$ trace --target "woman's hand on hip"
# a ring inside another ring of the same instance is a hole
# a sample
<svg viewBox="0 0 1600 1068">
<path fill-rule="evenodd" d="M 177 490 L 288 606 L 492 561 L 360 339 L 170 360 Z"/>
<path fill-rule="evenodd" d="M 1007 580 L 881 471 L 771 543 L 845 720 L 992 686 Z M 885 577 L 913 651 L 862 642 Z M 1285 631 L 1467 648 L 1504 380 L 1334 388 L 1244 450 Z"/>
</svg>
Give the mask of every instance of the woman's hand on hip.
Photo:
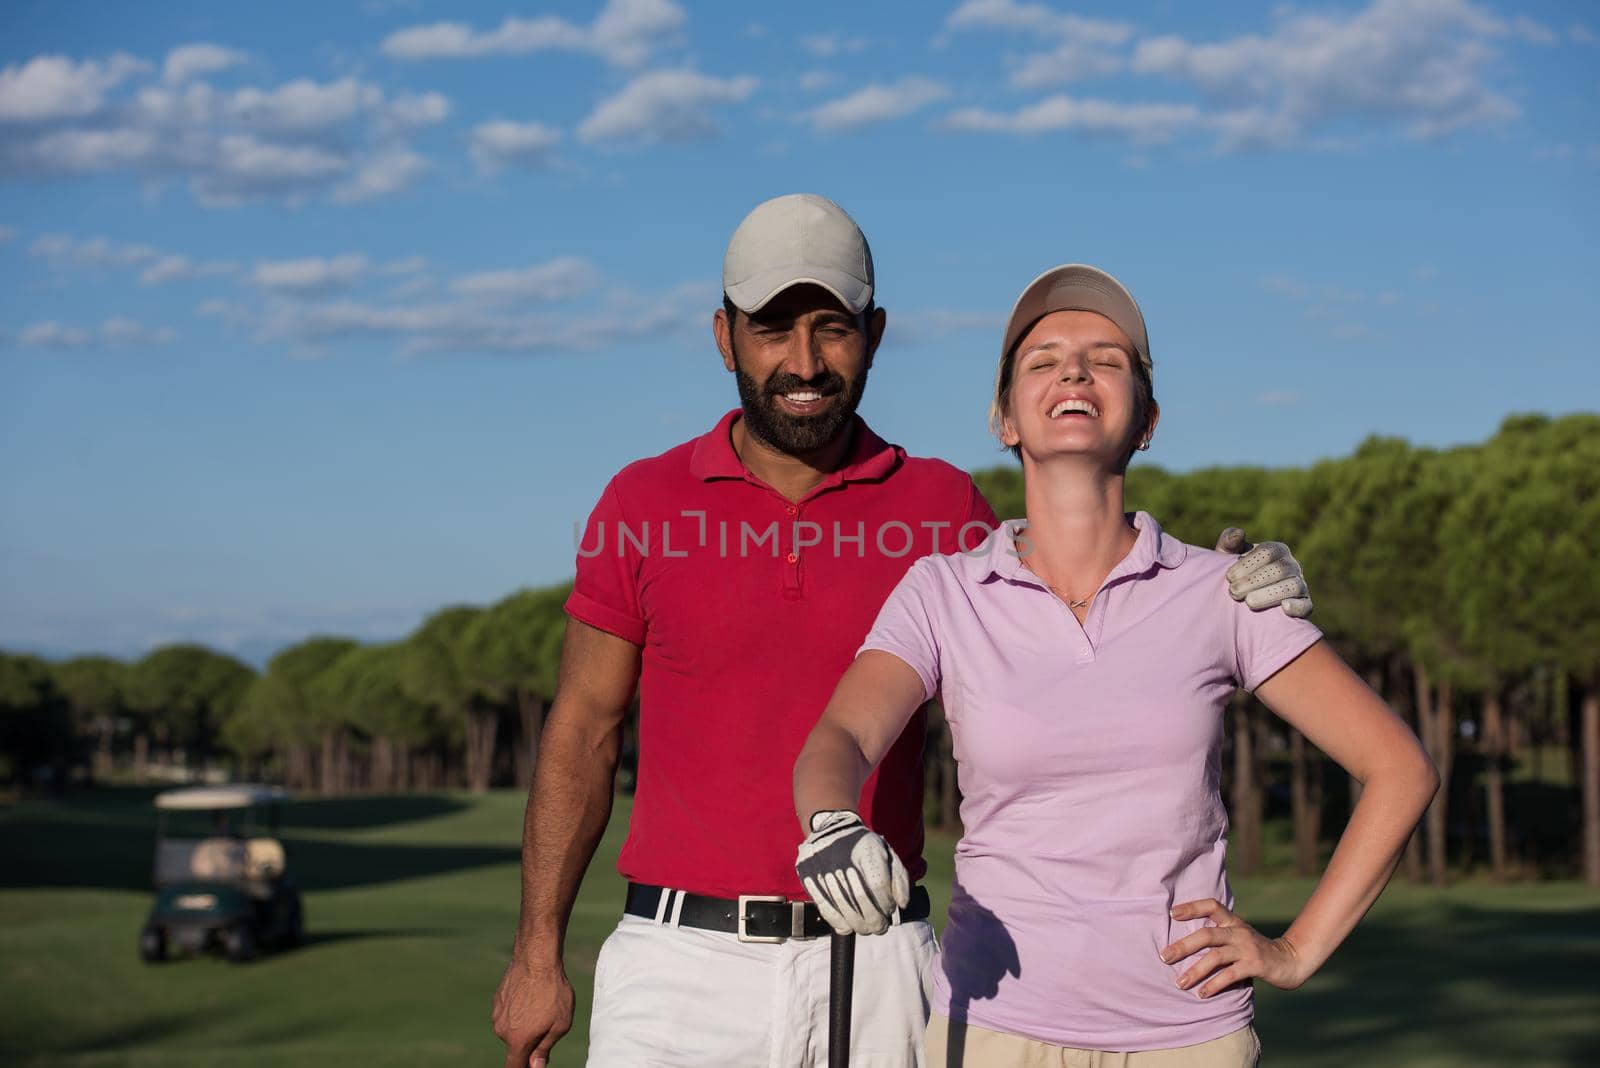
<svg viewBox="0 0 1600 1068">
<path fill-rule="evenodd" d="M 1269 939 L 1213 898 L 1180 903 L 1171 909 L 1170 916 L 1176 920 L 1206 919 L 1207 926 L 1165 947 L 1160 955 L 1164 962 L 1171 964 L 1203 951 L 1202 956 L 1177 978 L 1180 989 L 1194 990 L 1199 998 L 1207 998 L 1231 986 L 1257 977 L 1280 989 L 1295 989 L 1310 976 L 1293 945 L 1285 938 Z"/>
</svg>

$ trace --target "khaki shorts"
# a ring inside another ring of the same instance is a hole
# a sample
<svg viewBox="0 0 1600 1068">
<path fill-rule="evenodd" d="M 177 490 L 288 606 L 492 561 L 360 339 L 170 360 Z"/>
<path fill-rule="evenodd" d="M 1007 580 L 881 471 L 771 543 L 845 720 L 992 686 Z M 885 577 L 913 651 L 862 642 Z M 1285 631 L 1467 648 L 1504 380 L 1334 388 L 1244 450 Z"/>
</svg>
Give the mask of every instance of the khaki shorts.
<svg viewBox="0 0 1600 1068">
<path fill-rule="evenodd" d="M 956 1045 L 952 1047 L 950 1022 L 935 1011 L 930 1019 L 926 1037 L 926 1068 L 1255 1068 L 1262 1049 L 1253 1027 L 1248 1026 L 1211 1041 L 1183 1047 L 1133 1052 L 1104 1052 L 1064 1047 L 968 1025 L 956 1027 Z"/>
</svg>

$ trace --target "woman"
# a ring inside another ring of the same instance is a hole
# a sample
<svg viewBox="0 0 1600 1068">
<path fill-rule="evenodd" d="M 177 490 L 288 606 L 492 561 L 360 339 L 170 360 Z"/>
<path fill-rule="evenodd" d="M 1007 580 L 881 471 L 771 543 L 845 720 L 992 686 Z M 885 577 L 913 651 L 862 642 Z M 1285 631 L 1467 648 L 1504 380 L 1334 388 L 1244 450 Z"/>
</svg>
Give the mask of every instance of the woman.
<svg viewBox="0 0 1600 1068">
<path fill-rule="evenodd" d="M 1003 524 L 981 550 L 919 560 L 892 594 L 795 764 L 795 801 L 808 838 L 796 868 L 836 929 L 877 930 L 906 885 L 898 860 L 852 813 L 864 781 L 919 705 L 940 694 L 953 737 L 963 796 L 954 888 L 942 953 L 935 967 L 927 1055 L 929 1065 L 1084 1064 L 1243 1066 L 1257 1062 L 1249 979 L 1296 988 L 1322 965 L 1379 895 L 1437 784 L 1437 774 L 1410 731 L 1305 622 L 1277 613 L 1253 613 L 1229 598 L 1219 577 L 1232 558 L 1171 539 L 1149 515 L 1123 512 L 1124 472 L 1134 451 L 1146 449 L 1158 423 L 1144 317 L 1121 283 L 1095 268 L 1072 264 L 1044 273 L 1023 292 L 1006 328 L 990 416 L 997 435 L 1023 462 L 1027 519 Z M 1363 783 L 1361 797 L 1323 877 L 1284 935 L 1268 939 L 1236 914 L 1225 874 L 1226 818 L 1218 787 L 1224 710 L 1242 685 Z"/>
</svg>

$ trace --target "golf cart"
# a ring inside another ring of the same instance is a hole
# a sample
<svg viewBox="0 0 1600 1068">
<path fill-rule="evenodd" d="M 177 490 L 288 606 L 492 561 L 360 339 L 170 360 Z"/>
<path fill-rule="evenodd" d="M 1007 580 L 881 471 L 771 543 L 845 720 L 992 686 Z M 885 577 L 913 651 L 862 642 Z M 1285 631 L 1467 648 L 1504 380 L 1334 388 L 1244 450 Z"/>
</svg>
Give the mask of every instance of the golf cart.
<svg viewBox="0 0 1600 1068">
<path fill-rule="evenodd" d="M 172 949 L 195 955 L 219 947 L 236 963 L 252 959 L 261 945 L 293 946 L 304 937 L 300 894 L 287 870 L 283 847 L 277 837 L 279 805 L 291 796 L 279 787 L 253 785 L 195 786 L 162 792 L 154 799 L 159 818 L 153 874 L 157 898 L 139 938 L 140 957 L 151 963 L 165 960 Z"/>
</svg>

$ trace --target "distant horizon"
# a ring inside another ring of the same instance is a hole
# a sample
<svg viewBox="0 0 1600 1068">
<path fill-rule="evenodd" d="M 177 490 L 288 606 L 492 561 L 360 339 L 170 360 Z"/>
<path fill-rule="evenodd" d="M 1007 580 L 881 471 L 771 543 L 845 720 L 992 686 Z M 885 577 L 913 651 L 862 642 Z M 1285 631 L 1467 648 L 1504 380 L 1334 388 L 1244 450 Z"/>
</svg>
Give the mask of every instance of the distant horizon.
<svg viewBox="0 0 1600 1068">
<path fill-rule="evenodd" d="M 103 648 L 56 650 L 0 642 L 0 652 L 34 654 L 53 661 L 100 655 L 126 661 L 136 660 L 163 645 L 189 642 L 206 646 L 235 657 L 258 671 L 264 671 L 271 658 L 283 649 L 313 637 L 352 637 L 366 644 L 380 644 L 403 640 L 429 616 L 448 607 L 464 604 L 485 607 L 520 590 L 553 588 L 572 581 L 571 571 L 566 576 L 536 583 L 526 583 L 483 601 L 448 598 L 434 605 L 421 607 L 415 620 L 399 631 L 389 634 L 356 634 L 328 626 L 290 635 L 263 635 L 247 637 L 232 646 L 223 646 L 200 637 L 182 637 L 136 649 L 109 651 Z M 1243 465 L 1199 465 L 1185 469 L 1136 459 L 1134 467 L 1154 468 L 1181 475 L 1217 468 Z M 1540 417 L 1555 420 L 1578 415 L 1600 415 L 1600 409 L 1578 409 L 1563 413 L 1510 412 L 1501 420 L 1523 416 Z M 1435 444 L 1407 441 L 1414 447 L 1445 451 L 1482 444 L 1491 434 L 1480 440 Z M 1344 456 L 1325 456 L 1304 464 L 1256 465 L 1271 470 L 1307 467 L 1324 461 L 1339 460 Z M 972 469 L 967 473 L 977 475 L 990 471 L 1021 468 L 1009 461 Z M 1247 530 L 1252 540 L 1274 540 L 1282 535 L 1269 530 Z M 1368 437 L 1397 438 L 1402 436 L 1375 432 Z M 1017 517 L 1001 516 L 1003 520 Z"/>
</svg>

